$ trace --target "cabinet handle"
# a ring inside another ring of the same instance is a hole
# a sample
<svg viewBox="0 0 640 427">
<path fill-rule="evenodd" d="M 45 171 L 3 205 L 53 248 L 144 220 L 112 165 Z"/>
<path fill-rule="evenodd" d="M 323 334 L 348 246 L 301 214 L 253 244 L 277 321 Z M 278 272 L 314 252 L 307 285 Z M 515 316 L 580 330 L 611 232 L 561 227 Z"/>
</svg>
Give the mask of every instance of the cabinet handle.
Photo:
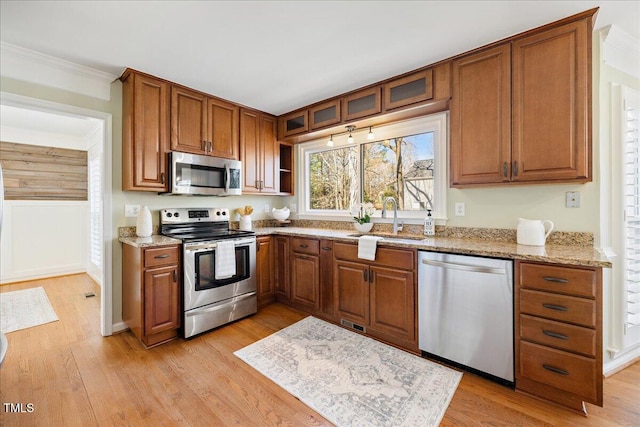
<svg viewBox="0 0 640 427">
<path fill-rule="evenodd" d="M 558 374 L 565 375 L 569 375 L 569 372 L 565 370 L 548 365 L 544 364 L 543 363 L 542 367 L 547 370 Z"/>
<path fill-rule="evenodd" d="M 209 152 L 212 152 L 213 150 L 213 146 L 212 142 L 208 142 Z"/>
<path fill-rule="evenodd" d="M 258 191 L 260 189 L 259 185 L 259 181 L 257 180 L 255 180 L 255 187 Z"/>
<path fill-rule="evenodd" d="M 518 174 L 518 162 L 516 161 L 514 161 L 513 166 L 513 171 L 512 169 L 513 176 L 517 176 Z"/>
<path fill-rule="evenodd" d="M 165 254 L 161 255 L 155 256 L 155 259 L 162 259 L 169 258 L 170 255 L 168 254 Z"/>
<path fill-rule="evenodd" d="M 310 259 L 306 256 L 300 256 L 300 259 L 305 259 L 303 260 Z"/>
<path fill-rule="evenodd" d="M 561 311 L 565 312 L 569 310 L 567 307 L 552 304 L 548 304 L 544 303 L 546 304 L 542 304 L 544 308 L 555 310 L 557 311 Z"/>
<path fill-rule="evenodd" d="M 566 340 L 568 339 L 568 336 L 550 331 L 544 330 L 543 329 L 542 333 L 548 336 L 559 339 Z"/>
<path fill-rule="evenodd" d="M 302 248 L 308 248 L 308 245 L 304 244 L 300 244 L 299 247 Z"/>
<path fill-rule="evenodd" d="M 366 269 L 364 269 L 363 272 L 363 280 L 364 282 L 368 282 L 368 278 L 367 274 L 368 270 Z"/>
<path fill-rule="evenodd" d="M 508 176 L 508 162 L 505 161 L 503 164 L 503 176 L 506 177 Z"/>
<path fill-rule="evenodd" d="M 370 269 L 369 271 L 369 283 L 371 283 L 371 285 L 374 281 L 374 275 L 372 271 Z"/>
<path fill-rule="evenodd" d="M 543 276 L 543 279 L 546 281 L 558 283 L 567 283 L 570 282 L 566 279 L 559 278 L 547 276 Z"/>
<path fill-rule="evenodd" d="M 161 174 L 161 183 L 164 184 L 165 184 L 165 174 L 163 171 Z"/>
<path fill-rule="evenodd" d="M 331 249 L 331 247 L 322 247 L 322 250 L 326 251 L 330 251 Z"/>
<path fill-rule="evenodd" d="M 173 279 L 174 283 L 177 282 L 177 274 L 176 270 L 173 270 Z"/>
<path fill-rule="evenodd" d="M 202 141 L 202 147 L 203 151 L 207 152 L 208 147 L 207 145 L 207 141 L 203 140 Z"/>
</svg>

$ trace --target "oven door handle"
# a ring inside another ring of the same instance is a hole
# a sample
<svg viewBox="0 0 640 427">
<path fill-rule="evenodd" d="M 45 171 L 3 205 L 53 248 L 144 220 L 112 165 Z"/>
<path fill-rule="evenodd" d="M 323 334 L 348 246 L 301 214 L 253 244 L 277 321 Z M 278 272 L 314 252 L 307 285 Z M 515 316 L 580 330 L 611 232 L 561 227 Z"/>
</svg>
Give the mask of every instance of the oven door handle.
<svg viewBox="0 0 640 427">
<path fill-rule="evenodd" d="M 185 251 L 190 252 L 194 252 L 202 250 L 208 250 L 215 249 L 218 245 L 215 243 L 210 243 L 196 244 L 185 246 Z M 255 242 L 255 238 L 250 238 L 248 239 L 240 239 L 234 240 L 236 248 L 240 246 L 244 246 L 249 245 Z"/>
</svg>

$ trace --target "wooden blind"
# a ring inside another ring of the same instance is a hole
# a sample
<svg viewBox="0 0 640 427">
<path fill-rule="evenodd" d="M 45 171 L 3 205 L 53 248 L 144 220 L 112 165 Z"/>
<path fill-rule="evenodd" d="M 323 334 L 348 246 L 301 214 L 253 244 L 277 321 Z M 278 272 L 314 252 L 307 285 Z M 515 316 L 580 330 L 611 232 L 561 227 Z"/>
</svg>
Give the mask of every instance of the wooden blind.
<svg viewBox="0 0 640 427">
<path fill-rule="evenodd" d="M 4 174 L 5 200 L 87 200 L 87 183 L 88 179 L 87 156 L 86 151 L 5 142 L 0 142 L 0 161 Z"/>
</svg>

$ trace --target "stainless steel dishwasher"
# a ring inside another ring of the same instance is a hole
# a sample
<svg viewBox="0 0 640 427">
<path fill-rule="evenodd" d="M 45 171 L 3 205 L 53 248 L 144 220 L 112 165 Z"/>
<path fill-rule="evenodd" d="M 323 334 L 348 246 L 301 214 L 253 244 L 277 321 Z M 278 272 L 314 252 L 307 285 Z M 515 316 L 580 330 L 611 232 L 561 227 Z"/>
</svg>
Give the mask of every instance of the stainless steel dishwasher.
<svg viewBox="0 0 640 427">
<path fill-rule="evenodd" d="M 501 383 L 514 384 L 513 310 L 513 261 L 497 259 L 419 251 L 418 289 L 419 346 L 424 355 L 461 365 Z"/>
</svg>

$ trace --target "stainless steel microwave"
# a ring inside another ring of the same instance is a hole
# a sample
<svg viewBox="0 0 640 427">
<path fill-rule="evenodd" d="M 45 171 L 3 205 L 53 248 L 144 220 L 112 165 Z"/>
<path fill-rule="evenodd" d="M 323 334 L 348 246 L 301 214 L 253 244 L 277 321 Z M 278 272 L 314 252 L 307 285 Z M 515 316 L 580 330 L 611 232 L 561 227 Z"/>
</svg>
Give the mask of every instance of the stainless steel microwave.
<svg viewBox="0 0 640 427">
<path fill-rule="evenodd" d="M 215 195 L 220 196 L 241 195 L 242 185 L 242 165 L 241 161 L 214 157 L 178 152 L 169 152 L 170 175 L 171 179 L 170 184 L 169 194 L 184 195 Z"/>
</svg>

